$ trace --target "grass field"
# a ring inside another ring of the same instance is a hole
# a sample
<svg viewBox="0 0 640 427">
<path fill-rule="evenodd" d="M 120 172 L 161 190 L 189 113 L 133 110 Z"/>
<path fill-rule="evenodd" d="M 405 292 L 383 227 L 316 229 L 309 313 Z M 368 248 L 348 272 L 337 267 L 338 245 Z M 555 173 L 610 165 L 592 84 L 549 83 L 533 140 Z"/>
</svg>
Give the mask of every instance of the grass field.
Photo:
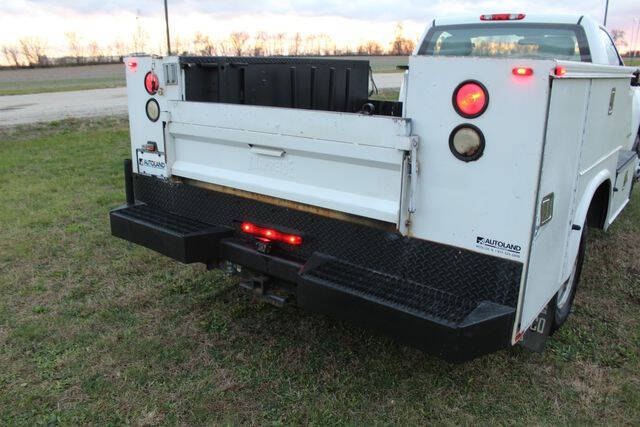
<svg viewBox="0 0 640 427">
<path fill-rule="evenodd" d="M 52 92 L 120 87 L 125 86 L 124 64 L 110 64 L 108 65 L 99 65 L 34 69 L 8 70 L 0 70 L 0 96 Z M 362 59 L 369 60 L 375 73 L 391 73 L 400 72 L 396 69 L 396 65 L 406 65 L 408 61 L 407 57 L 386 56 L 388 57 L 343 57 L 343 59 Z"/>
<path fill-rule="evenodd" d="M 219 423 L 279 424 L 556 424 L 640 424 L 640 193 L 608 234 L 592 232 L 588 248 L 588 257 L 573 316 L 540 356 L 515 347 L 457 367 L 348 324 L 291 309 L 282 310 L 253 302 L 237 291 L 233 280 L 218 272 L 206 272 L 202 266 L 182 266 L 144 248 L 110 237 L 107 211 L 124 201 L 121 173 L 122 158 L 129 156 L 128 125 L 122 118 L 96 121 L 71 121 L 0 131 L 0 401 L 0 424 L 196 424 Z"/>
<path fill-rule="evenodd" d="M 124 65 L 120 64 L 110 64 L 108 65 L 96 65 L 72 67 L 61 67 L 36 69 L 0 70 L 0 96 L 50 92 L 55 92 L 120 87 L 125 85 Z"/>
</svg>

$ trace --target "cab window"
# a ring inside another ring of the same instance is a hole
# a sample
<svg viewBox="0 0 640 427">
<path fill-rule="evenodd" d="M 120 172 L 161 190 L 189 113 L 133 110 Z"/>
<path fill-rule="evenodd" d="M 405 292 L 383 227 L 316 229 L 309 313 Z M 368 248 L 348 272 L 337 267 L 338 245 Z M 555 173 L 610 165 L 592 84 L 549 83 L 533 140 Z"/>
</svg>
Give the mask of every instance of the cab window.
<svg viewBox="0 0 640 427">
<path fill-rule="evenodd" d="M 505 58 L 555 59 L 590 62 L 591 58 L 583 29 L 576 25 L 536 24 L 474 24 L 443 26 L 432 27 L 419 50 L 419 55 L 434 56 L 455 56 Z"/>
</svg>

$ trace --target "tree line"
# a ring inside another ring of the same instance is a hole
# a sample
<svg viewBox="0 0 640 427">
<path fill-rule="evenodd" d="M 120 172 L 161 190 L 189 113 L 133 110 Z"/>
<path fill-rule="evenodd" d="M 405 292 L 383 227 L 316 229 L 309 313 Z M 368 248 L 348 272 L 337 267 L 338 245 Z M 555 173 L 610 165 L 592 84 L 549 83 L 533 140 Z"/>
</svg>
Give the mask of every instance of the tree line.
<svg viewBox="0 0 640 427">
<path fill-rule="evenodd" d="M 178 36 L 171 40 L 172 54 L 218 56 L 333 56 L 380 55 L 408 55 L 413 51 L 416 42 L 404 36 L 402 25 L 397 24 L 392 42 L 386 46 L 375 40 L 365 40 L 354 46 L 338 45 L 329 34 L 275 33 L 260 31 L 252 34 L 242 31 L 230 33 L 227 37 L 217 39 L 198 31 L 189 39 Z M 55 56 L 46 39 L 38 37 L 25 37 L 15 43 L 2 46 L 0 52 L 6 64 L 13 67 L 41 67 L 61 65 L 75 65 L 120 62 L 123 56 L 132 53 L 166 53 L 166 47 L 162 45 L 153 47 L 147 33 L 139 24 L 127 42 L 119 39 L 107 45 L 101 45 L 95 40 L 85 40 L 75 32 L 65 33 L 67 55 Z"/>
</svg>

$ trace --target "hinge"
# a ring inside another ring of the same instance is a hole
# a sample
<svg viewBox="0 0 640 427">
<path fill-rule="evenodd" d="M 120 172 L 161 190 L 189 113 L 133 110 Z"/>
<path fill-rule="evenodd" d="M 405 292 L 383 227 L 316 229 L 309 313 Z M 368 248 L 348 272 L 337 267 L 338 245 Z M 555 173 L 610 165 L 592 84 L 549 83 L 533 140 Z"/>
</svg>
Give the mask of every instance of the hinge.
<svg viewBox="0 0 640 427">
<path fill-rule="evenodd" d="M 419 138 L 415 136 L 411 138 L 411 154 L 409 167 L 411 180 L 410 184 L 409 205 L 408 212 L 412 214 L 416 212 L 415 202 L 415 198 L 417 191 L 418 178 L 419 170 L 418 151 L 419 145 Z"/>
</svg>

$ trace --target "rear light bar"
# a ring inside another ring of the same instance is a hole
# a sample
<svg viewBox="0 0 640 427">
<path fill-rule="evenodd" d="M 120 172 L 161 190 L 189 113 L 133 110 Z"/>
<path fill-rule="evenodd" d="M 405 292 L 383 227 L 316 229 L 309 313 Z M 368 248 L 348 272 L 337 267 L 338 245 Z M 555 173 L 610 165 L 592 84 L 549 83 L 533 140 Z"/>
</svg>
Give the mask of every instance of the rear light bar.
<svg viewBox="0 0 640 427">
<path fill-rule="evenodd" d="M 526 15 L 524 14 L 487 14 L 485 15 L 481 15 L 480 18 L 481 21 L 501 21 L 520 20 L 524 19 Z"/>
<path fill-rule="evenodd" d="M 249 222 L 244 222 L 241 226 L 241 231 L 265 241 L 276 241 L 296 246 L 302 244 L 303 240 L 301 236 L 282 232 L 272 228 L 261 227 Z"/>
</svg>

